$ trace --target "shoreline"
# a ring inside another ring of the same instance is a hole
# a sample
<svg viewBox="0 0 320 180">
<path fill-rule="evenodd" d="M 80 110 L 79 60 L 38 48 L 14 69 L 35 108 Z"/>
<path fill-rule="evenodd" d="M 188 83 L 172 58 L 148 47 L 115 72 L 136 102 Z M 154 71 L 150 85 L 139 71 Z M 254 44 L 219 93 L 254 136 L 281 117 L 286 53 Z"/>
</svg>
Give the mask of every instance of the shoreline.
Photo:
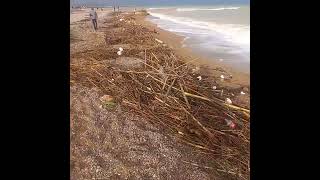
<svg viewBox="0 0 320 180">
<path fill-rule="evenodd" d="M 214 65 L 218 68 L 214 70 L 205 67 L 210 63 L 204 61 L 199 71 L 195 71 L 195 64 L 201 64 L 202 59 L 186 64 L 195 54 L 180 46 L 184 38 L 173 33 L 155 27 L 156 25 L 145 20 L 146 12 L 141 10 L 141 16 L 134 16 L 132 12 L 128 11 L 113 13 L 109 10 L 98 11 L 98 30 L 94 32 L 92 23 L 88 17 L 88 9 L 82 12 L 70 14 L 70 171 L 71 179 L 124 179 L 147 177 L 153 179 L 248 179 L 250 174 L 250 91 L 248 86 L 240 86 L 235 83 L 236 75 L 232 74 L 235 78 L 229 79 L 230 72 L 224 72 L 219 64 Z M 226 173 L 218 170 L 225 169 L 234 173 Z M 225 74 L 224 81 L 218 76 Z M 152 32 L 155 28 L 159 33 Z M 155 39 L 160 39 L 163 43 Z"/>
<path fill-rule="evenodd" d="M 227 85 L 237 84 L 243 86 L 250 86 L 250 73 L 242 72 L 229 65 L 223 63 L 213 58 L 209 58 L 203 57 L 197 53 L 192 50 L 191 48 L 182 46 L 185 39 L 185 37 L 161 28 L 154 23 L 148 20 L 148 16 L 137 14 L 133 16 L 136 18 L 136 22 L 150 29 L 154 29 L 159 33 L 155 35 L 157 38 L 167 44 L 174 49 L 177 54 L 187 59 L 197 59 L 191 63 L 197 66 L 206 66 L 206 73 L 214 74 L 214 69 L 218 68 L 222 68 L 229 73 L 231 73 L 233 77 L 229 83 L 224 83 Z"/>
</svg>

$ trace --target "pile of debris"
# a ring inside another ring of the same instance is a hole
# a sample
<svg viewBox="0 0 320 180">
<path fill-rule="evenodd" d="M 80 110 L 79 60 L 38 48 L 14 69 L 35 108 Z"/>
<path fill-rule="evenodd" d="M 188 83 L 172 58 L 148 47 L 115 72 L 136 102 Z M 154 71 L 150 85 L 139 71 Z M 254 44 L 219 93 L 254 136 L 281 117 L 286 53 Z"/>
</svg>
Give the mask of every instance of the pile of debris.
<svg viewBox="0 0 320 180">
<path fill-rule="evenodd" d="M 108 54 L 104 54 L 103 60 L 93 59 L 80 60 L 71 64 L 71 82 L 91 87 L 93 86 L 100 89 L 105 94 L 112 95 L 114 101 L 150 120 L 154 124 L 163 127 L 177 136 L 184 142 L 203 152 L 210 154 L 214 160 L 209 163 L 211 169 L 221 174 L 226 179 L 249 179 L 250 169 L 249 163 L 250 145 L 250 110 L 233 103 L 233 93 L 243 93 L 240 88 L 237 92 L 222 88 L 221 81 L 229 81 L 224 75 L 211 76 L 200 74 L 196 66 L 190 64 L 191 60 L 186 60 L 176 55 L 173 50 L 161 43 L 157 42 L 153 32 L 137 24 L 126 22 L 129 16 L 120 14 L 110 20 L 110 26 L 107 31 L 106 41 Z M 117 54 L 118 49 L 113 48 L 115 44 L 129 44 L 130 49 L 123 48 L 121 56 Z M 124 59 L 128 61 L 134 60 L 130 69 L 130 63 L 125 63 Z"/>
</svg>

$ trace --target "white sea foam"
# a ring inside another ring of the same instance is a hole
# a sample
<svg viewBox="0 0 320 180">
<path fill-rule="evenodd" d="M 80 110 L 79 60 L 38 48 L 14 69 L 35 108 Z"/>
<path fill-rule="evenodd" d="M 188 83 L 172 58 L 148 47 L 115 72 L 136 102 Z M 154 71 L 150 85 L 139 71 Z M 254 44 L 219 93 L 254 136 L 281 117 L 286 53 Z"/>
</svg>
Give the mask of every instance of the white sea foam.
<svg viewBox="0 0 320 180">
<path fill-rule="evenodd" d="M 250 43 L 250 26 L 237 24 L 220 24 L 212 22 L 198 21 L 190 18 L 180 17 L 176 17 L 162 14 L 158 13 L 154 13 L 150 12 L 151 15 L 157 17 L 161 20 L 167 21 L 171 22 L 176 23 L 175 25 L 171 25 L 168 23 L 164 26 L 168 26 L 165 28 L 170 31 L 177 32 L 194 34 L 203 35 L 207 35 L 211 33 L 218 33 L 226 40 L 236 43 L 245 45 L 249 45 Z M 184 26 L 176 26 L 177 23 Z"/>
<path fill-rule="evenodd" d="M 175 10 L 181 12 L 188 11 L 213 11 L 228 10 L 236 10 L 240 8 L 241 7 L 223 7 L 219 8 L 178 8 Z"/>
</svg>

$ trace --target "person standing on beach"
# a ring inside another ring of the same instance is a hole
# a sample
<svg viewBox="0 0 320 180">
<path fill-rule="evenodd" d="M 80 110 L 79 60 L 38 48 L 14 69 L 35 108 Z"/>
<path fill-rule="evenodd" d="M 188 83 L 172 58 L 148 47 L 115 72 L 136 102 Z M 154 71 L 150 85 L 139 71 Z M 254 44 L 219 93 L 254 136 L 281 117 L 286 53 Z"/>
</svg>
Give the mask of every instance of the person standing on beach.
<svg viewBox="0 0 320 180">
<path fill-rule="evenodd" d="M 119 6 L 117 8 L 119 13 Z"/>
<path fill-rule="evenodd" d="M 114 10 L 115 13 L 115 6 L 113 6 Z"/>
<path fill-rule="evenodd" d="M 91 8 L 90 14 L 89 14 L 93 24 L 95 32 L 97 29 L 97 19 L 98 17 L 96 11 L 95 12 L 94 8 Z"/>
</svg>

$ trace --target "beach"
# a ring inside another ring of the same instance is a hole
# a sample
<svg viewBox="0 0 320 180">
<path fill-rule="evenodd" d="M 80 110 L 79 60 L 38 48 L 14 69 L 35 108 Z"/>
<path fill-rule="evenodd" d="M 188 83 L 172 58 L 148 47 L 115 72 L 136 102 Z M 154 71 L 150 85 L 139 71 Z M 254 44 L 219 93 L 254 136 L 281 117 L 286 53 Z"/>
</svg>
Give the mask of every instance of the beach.
<svg viewBox="0 0 320 180">
<path fill-rule="evenodd" d="M 104 8 L 103 12 L 97 9 L 98 17 L 98 30 L 94 31 L 88 15 L 90 9 L 74 10 L 70 15 L 70 127 L 70 138 L 71 144 L 70 161 L 71 179 L 209 179 L 249 179 L 250 111 L 250 74 L 239 71 L 218 60 L 214 57 L 210 58 L 202 57 L 191 49 L 183 46 L 184 37 L 175 33 L 162 29 L 148 19 L 148 12 L 138 10 L 134 15 L 133 8 L 122 8 L 120 12 L 115 12 L 110 8 Z"/>
<path fill-rule="evenodd" d="M 136 15 L 137 21 L 139 23 L 146 27 L 150 28 L 151 29 L 155 29 L 160 33 L 156 36 L 162 40 L 170 46 L 175 49 L 176 52 L 180 55 L 187 58 L 188 59 L 197 59 L 192 62 L 200 66 L 207 66 L 205 74 L 209 71 L 211 73 L 215 73 L 214 69 L 218 67 L 223 68 L 227 71 L 233 74 L 233 78 L 228 85 L 232 85 L 232 84 L 244 86 L 249 86 L 250 84 L 250 74 L 246 72 L 242 72 L 235 69 L 225 64 L 214 57 L 208 58 L 206 58 L 194 52 L 189 48 L 187 47 L 183 47 L 182 41 L 183 42 L 184 41 L 184 37 L 180 35 L 168 31 L 160 28 L 155 24 L 149 21 L 148 21 L 146 16 L 142 16 Z"/>
</svg>

